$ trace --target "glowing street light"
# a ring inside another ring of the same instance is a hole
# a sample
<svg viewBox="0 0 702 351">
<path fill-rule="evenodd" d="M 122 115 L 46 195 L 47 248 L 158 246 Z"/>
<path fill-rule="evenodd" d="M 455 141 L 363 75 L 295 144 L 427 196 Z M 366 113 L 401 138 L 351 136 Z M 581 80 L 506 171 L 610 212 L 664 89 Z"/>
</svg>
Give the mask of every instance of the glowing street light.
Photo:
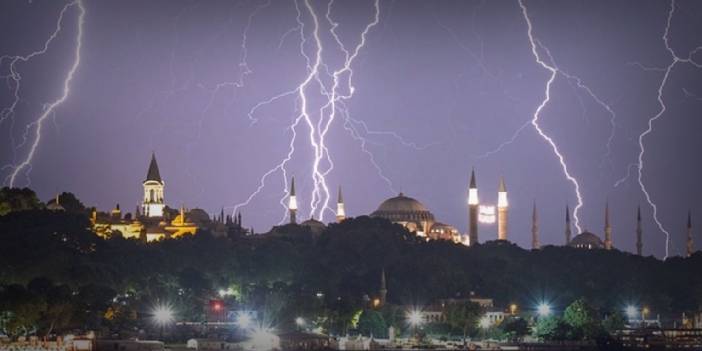
<svg viewBox="0 0 702 351">
<path fill-rule="evenodd" d="M 162 305 L 155 307 L 152 313 L 154 321 L 161 326 L 164 326 L 174 321 L 174 313 L 171 307 L 166 305 Z"/>
<path fill-rule="evenodd" d="M 239 311 L 236 316 L 236 320 L 235 322 L 238 327 L 242 329 L 246 329 L 250 328 L 253 321 L 253 318 L 250 312 L 246 311 Z"/>
<path fill-rule="evenodd" d="M 518 310 L 518 305 L 516 304 L 511 304 L 509 308 L 510 312 L 510 313 L 512 316 L 516 315 L 516 314 Z"/>
<path fill-rule="evenodd" d="M 629 320 L 633 320 L 637 318 L 639 314 L 638 308 L 636 306 L 632 305 L 628 305 L 625 310 L 625 313 L 627 317 Z"/>
<path fill-rule="evenodd" d="M 552 312 L 551 306 L 547 303 L 543 302 L 537 306 L 537 312 L 540 317 L 548 317 Z"/>
<path fill-rule="evenodd" d="M 479 325 L 480 328 L 484 330 L 489 329 L 492 323 L 488 317 L 489 316 L 483 316 L 479 321 L 478 325 Z"/>
<path fill-rule="evenodd" d="M 414 327 L 416 327 L 424 323 L 422 312 L 418 310 L 412 310 L 408 312 L 406 316 L 408 323 Z"/>
</svg>

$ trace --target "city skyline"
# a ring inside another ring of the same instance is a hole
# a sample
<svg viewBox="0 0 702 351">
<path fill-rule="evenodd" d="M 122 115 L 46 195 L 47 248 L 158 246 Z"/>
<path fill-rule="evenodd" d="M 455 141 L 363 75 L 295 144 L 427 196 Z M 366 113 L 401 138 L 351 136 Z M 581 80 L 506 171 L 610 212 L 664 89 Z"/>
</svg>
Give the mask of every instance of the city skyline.
<svg viewBox="0 0 702 351">
<path fill-rule="evenodd" d="M 604 237 L 603 208 L 610 206 L 614 247 L 635 253 L 637 206 L 641 206 L 645 255 L 665 256 L 665 234 L 658 229 L 650 206 L 637 180 L 638 139 L 661 110 L 657 96 L 660 88 L 665 109 L 653 123 L 652 133 L 645 135 L 642 180 L 659 211 L 660 222 L 671 235 L 671 255 L 684 255 L 688 209 L 694 219 L 702 207 L 697 200 L 702 192 L 695 182 L 702 170 L 695 157 L 702 141 L 696 140 L 702 108 L 701 44 L 695 36 L 701 25 L 694 19 L 702 10 L 696 2 L 593 2 L 586 8 L 567 3 L 385 2 L 324 2 L 222 4 L 171 2 L 85 3 L 36 2 L 3 4 L 3 73 L 9 85 L 0 95 L 3 112 L 1 158 L 5 186 L 12 171 L 29 153 L 37 127 L 33 123 L 59 95 L 68 73 L 76 66 L 67 97 L 48 114 L 32 163 L 13 180 L 14 186 L 32 186 L 44 201 L 63 191 L 73 192 L 87 204 L 106 210 L 119 203 L 129 210 L 141 201 L 140 187 L 151 151 L 156 152 L 167 189 L 166 202 L 177 208 L 182 203 L 217 214 L 222 206 L 232 212 L 259 188 L 261 176 L 274 169 L 261 192 L 240 210 L 248 227 L 269 228 L 284 217 L 287 178 L 296 175 L 300 220 L 321 212 L 312 195 L 320 183 L 311 168 L 318 153 L 310 146 L 305 122 L 297 127 L 296 151 L 282 172 L 273 168 L 289 154 L 290 126 L 299 115 L 300 97 L 279 95 L 292 91 L 312 73 L 299 48 L 314 62 L 315 40 L 311 31 L 317 17 L 325 67 L 331 71 L 352 68 L 354 93 L 342 101 L 325 143 L 335 167 L 325 175 L 333 211 L 337 186 L 343 187 L 348 217 L 371 213 L 385 199 L 402 192 L 423 202 L 441 218 L 466 234 L 468 182 L 471 169 L 475 167 L 482 201 L 496 205 L 499 181 L 503 176 L 509 190 L 510 240 L 530 248 L 532 205 L 538 203 L 541 245 L 563 241 L 563 207 L 578 205 L 573 182 L 568 180 L 552 148 L 531 123 L 551 82 L 550 99 L 540 111 L 539 124 L 557 147 L 581 192 L 580 227 Z M 313 78 L 305 96 L 314 112 L 326 103 Z M 23 56 L 42 48 L 59 23 L 63 27 L 44 52 L 12 67 L 13 55 Z M 333 36 L 334 22 L 348 53 L 366 38 L 351 62 Z M 79 65 L 74 65 L 79 20 L 83 20 Z M 10 114 L 17 80 L 21 76 L 19 105 Z M 320 73 L 322 83 L 331 88 L 333 75 Z M 325 212 L 324 222 L 334 221 L 334 211 Z M 338 74 L 344 82 L 350 71 Z M 349 94 L 348 84 L 338 94 Z M 310 115 L 314 126 L 320 116 Z"/>
</svg>

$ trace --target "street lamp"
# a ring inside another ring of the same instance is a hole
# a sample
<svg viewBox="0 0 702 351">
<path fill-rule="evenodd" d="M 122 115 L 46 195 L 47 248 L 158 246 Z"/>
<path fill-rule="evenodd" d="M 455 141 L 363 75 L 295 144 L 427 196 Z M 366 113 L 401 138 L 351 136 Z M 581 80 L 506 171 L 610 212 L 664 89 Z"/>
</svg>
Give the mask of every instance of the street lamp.
<svg viewBox="0 0 702 351">
<path fill-rule="evenodd" d="M 160 326 L 160 338 L 163 339 L 163 335 L 165 326 L 170 323 L 174 321 L 174 314 L 173 310 L 170 306 L 166 305 L 159 305 L 154 308 L 152 312 L 152 317 L 155 323 Z"/>
<path fill-rule="evenodd" d="M 642 326 L 645 326 L 646 320 L 647 315 L 651 312 L 650 311 L 648 307 L 643 307 L 641 311 L 642 319 Z"/>
<path fill-rule="evenodd" d="M 298 317 L 295 319 L 295 323 L 298 328 L 298 329 L 302 329 L 305 326 L 306 322 L 302 317 Z"/>
<path fill-rule="evenodd" d="M 408 323 L 412 326 L 413 330 L 413 333 L 416 337 L 417 331 L 417 327 L 421 325 L 424 321 L 422 312 L 416 309 L 407 312 L 406 316 Z"/>
<path fill-rule="evenodd" d="M 250 328 L 251 324 L 252 324 L 253 318 L 250 312 L 246 311 L 238 311 L 236 317 L 236 322 L 235 322 L 238 327 L 242 329 L 246 329 Z"/>
<path fill-rule="evenodd" d="M 638 316 L 639 315 L 637 306 L 632 305 L 628 305 L 625 310 L 625 313 L 627 317 L 630 321 L 633 320 L 635 320 Z"/>
<path fill-rule="evenodd" d="M 537 312 L 540 317 L 548 317 L 552 312 L 551 306 L 547 303 L 545 302 L 541 302 L 537 307 Z"/>
<path fill-rule="evenodd" d="M 479 327 L 484 330 L 486 330 L 490 328 L 491 324 L 491 322 L 488 316 L 483 316 L 479 321 Z"/>
<path fill-rule="evenodd" d="M 518 305 L 516 304 L 511 304 L 509 308 L 510 312 L 510 313 L 512 316 L 516 315 L 516 314 L 518 310 Z"/>
</svg>

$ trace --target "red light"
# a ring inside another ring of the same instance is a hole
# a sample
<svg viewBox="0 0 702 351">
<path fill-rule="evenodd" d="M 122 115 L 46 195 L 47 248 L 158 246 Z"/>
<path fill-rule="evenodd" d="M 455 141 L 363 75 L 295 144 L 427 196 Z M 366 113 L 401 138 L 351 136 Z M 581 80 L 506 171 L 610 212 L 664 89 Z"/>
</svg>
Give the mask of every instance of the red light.
<svg viewBox="0 0 702 351">
<path fill-rule="evenodd" d="M 216 311 L 220 311 L 222 307 L 223 306 L 219 303 L 215 303 L 213 307 L 214 310 Z"/>
</svg>

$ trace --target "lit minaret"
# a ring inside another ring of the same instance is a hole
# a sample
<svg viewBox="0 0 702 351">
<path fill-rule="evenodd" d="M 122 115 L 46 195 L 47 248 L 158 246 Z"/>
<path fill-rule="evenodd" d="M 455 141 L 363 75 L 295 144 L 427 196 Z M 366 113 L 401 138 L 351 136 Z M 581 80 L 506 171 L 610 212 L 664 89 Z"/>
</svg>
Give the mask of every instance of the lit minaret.
<svg viewBox="0 0 702 351">
<path fill-rule="evenodd" d="M 565 219 L 566 223 L 565 232 L 566 245 L 569 245 L 571 240 L 572 234 L 571 228 L 571 224 L 569 211 L 569 207 L 570 206 L 566 205 L 566 210 Z"/>
<path fill-rule="evenodd" d="M 469 217 L 469 244 L 473 245 L 478 243 L 478 217 L 479 205 L 478 190 L 477 188 L 474 170 L 472 170 L 471 175 L 468 195 Z"/>
<path fill-rule="evenodd" d="M 290 223 L 295 224 L 296 224 L 296 214 L 298 207 L 296 198 L 295 187 L 295 180 L 293 175 L 291 182 L 291 186 L 289 194 L 289 200 L 288 207 L 290 219 Z"/>
<path fill-rule="evenodd" d="M 532 249 L 540 249 L 539 232 L 539 227 L 537 210 L 536 205 L 534 200 L 532 215 L 532 229 L 531 227 L 532 235 Z"/>
<path fill-rule="evenodd" d="M 497 205 L 498 209 L 498 240 L 507 240 L 508 228 L 508 204 L 507 193 L 503 177 L 500 180 L 498 191 L 498 201 Z"/>
<path fill-rule="evenodd" d="M 636 237 L 636 247 L 637 253 L 640 257 L 642 254 L 643 247 L 642 236 L 642 226 L 641 213 L 640 206 L 638 206 L 637 212 L 637 216 Z"/>
<path fill-rule="evenodd" d="M 341 222 L 346 219 L 345 209 L 341 186 L 339 186 L 338 191 L 337 205 L 336 216 L 337 222 Z"/>
<path fill-rule="evenodd" d="M 610 222 L 608 201 L 606 204 L 605 213 L 605 224 L 604 231 L 605 235 L 604 246 L 606 250 L 611 250 L 612 248 L 612 230 Z"/>
<path fill-rule="evenodd" d="M 694 251 L 694 246 L 692 228 L 691 215 L 691 211 L 688 211 L 687 230 L 687 246 L 686 244 L 687 257 L 693 256 L 692 255 Z"/>
<path fill-rule="evenodd" d="M 154 152 L 152 156 L 148 170 L 146 179 L 143 183 L 144 194 L 142 204 L 143 214 L 147 217 L 163 217 L 163 210 L 165 206 L 164 201 L 164 188 L 165 184 L 161 177 Z"/>
</svg>

